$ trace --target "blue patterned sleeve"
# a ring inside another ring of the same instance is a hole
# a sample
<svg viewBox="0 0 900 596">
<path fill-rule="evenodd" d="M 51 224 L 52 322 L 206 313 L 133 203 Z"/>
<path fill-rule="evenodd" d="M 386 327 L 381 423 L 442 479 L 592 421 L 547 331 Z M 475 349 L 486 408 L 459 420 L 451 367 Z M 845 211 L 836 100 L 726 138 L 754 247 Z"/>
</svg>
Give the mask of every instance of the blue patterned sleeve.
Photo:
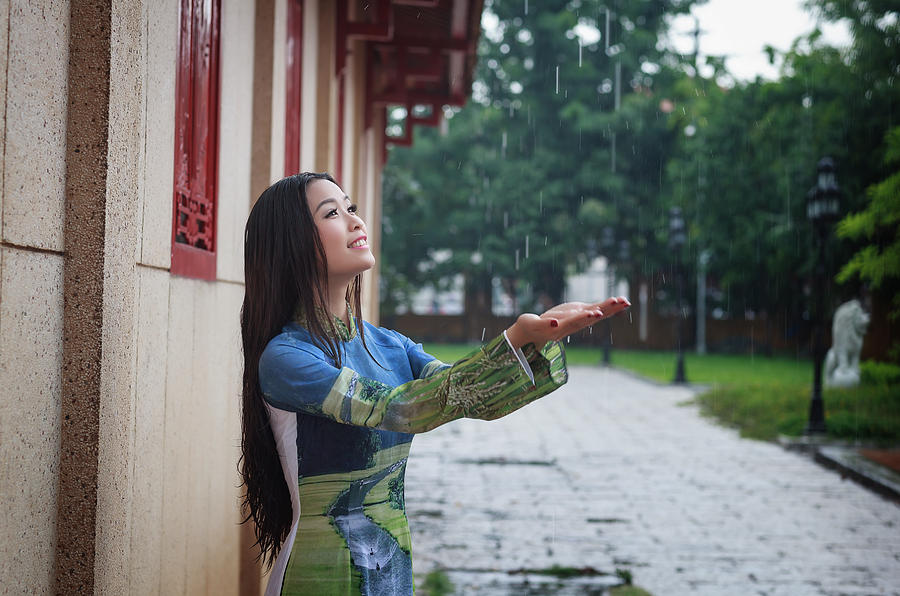
<svg viewBox="0 0 900 596">
<path fill-rule="evenodd" d="M 413 341 L 404 335 L 396 331 L 392 331 L 405 348 L 413 374 L 414 378 L 419 379 L 425 379 L 430 377 L 437 373 L 452 366 L 441 361 L 426 352 L 421 344 Z"/>
</svg>

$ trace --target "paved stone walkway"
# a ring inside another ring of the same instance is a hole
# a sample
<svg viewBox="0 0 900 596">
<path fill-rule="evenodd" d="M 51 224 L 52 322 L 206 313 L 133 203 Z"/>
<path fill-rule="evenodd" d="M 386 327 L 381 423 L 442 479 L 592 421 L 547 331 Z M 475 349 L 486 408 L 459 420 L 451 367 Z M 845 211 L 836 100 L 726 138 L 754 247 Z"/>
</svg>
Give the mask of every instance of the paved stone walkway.
<svg viewBox="0 0 900 596">
<path fill-rule="evenodd" d="M 572 366 L 566 387 L 498 422 L 462 420 L 415 438 L 408 467 L 405 495 L 413 536 L 414 569 L 419 583 L 432 568 L 445 568 L 460 594 L 601 594 L 618 579 L 608 574 L 563 581 L 520 571 L 562 566 L 593 569 L 613 575 L 616 569 L 631 571 L 635 583 L 656 595 L 837 595 L 900 594 L 900 508 L 805 457 L 772 444 L 746 439 L 699 416 L 696 406 L 679 405 L 693 397 L 688 388 L 653 385 L 614 370 Z"/>
</svg>

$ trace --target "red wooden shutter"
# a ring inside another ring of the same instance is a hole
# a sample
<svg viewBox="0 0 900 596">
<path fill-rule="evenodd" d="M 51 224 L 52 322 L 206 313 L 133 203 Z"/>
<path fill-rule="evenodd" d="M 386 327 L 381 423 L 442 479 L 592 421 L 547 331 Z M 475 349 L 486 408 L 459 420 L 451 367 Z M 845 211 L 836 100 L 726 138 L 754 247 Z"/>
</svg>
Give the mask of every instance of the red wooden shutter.
<svg viewBox="0 0 900 596">
<path fill-rule="evenodd" d="M 216 240 L 217 172 L 219 105 L 219 24 L 220 0 L 181 0 L 176 88 L 175 159 L 171 274 L 211 280 L 216 278 Z"/>
<path fill-rule="evenodd" d="M 284 175 L 289 176 L 299 172 L 300 162 L 301 97 L 302 81 L 302 53 L 303 37 L 302 0 L 289 0 L 287 9 L 286 74 L 285 152 Z"/>
</svg>

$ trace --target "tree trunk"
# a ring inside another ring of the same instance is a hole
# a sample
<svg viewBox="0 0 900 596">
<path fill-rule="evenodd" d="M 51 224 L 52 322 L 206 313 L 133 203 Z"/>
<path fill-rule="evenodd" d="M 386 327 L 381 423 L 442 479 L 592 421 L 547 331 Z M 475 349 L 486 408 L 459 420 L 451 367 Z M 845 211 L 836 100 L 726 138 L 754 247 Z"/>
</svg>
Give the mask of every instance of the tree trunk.
<svg viewBox="0 0 900 596">
<path fill-rule="evenodd" d="M 492 292 L 491 277 L 486 274 L 476 274 L 466 273 L 465 280 L 463 324 L 466 342 L 479 342 L 486 333 L 486 329 L 492 326 L 493 317 L 492 306 Z"/>
</svg>

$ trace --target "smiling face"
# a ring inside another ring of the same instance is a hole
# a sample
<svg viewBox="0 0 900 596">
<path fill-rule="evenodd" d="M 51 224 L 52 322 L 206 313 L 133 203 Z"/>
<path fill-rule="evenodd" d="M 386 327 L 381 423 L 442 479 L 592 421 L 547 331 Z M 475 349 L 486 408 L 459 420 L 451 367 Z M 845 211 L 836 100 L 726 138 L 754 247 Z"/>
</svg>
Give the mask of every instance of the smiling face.
<svg viewBox="0 0 900 596">
<path fill-rule="evenodd" d="M 369 246 L 364 222 L 357 214 L 357 208 L 339 186 L 327 180 L 314 180 L 308 184 L 306 190 L 307 200 L 327 259 L 329 287 L 336 288 L 349 284 L 356 276 L 374 266 L 375 260 Z"/>
</svg>

